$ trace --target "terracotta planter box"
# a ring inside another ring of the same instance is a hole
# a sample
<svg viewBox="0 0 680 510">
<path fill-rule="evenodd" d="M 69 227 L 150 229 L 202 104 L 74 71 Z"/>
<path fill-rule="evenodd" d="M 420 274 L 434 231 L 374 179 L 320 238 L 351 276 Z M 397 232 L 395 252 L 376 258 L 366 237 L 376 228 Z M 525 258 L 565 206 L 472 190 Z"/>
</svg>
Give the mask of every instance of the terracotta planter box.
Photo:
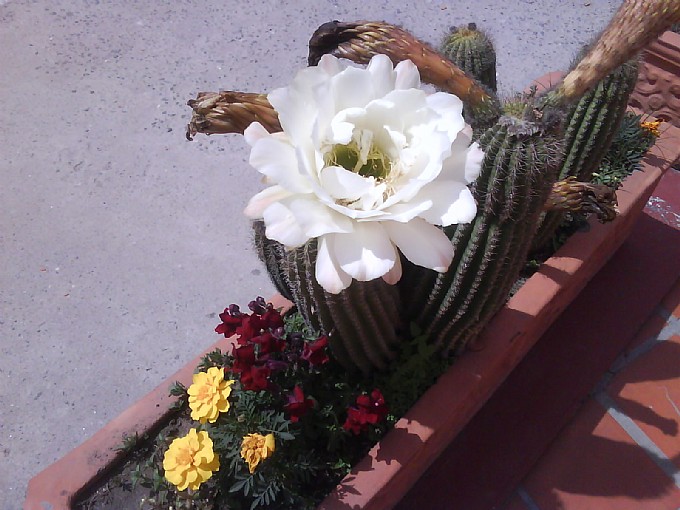
<svg viewBox="0 0 680 510">
<path fill-rule="evenodd" d="M 490 323 L 476 342 L 479 349 L 460 358 L 353 470 L 319 508 L 328 510 L 353 508 L 386 509 L 395 505 L 486 401 L 545 331 L 624 241 L 651 193 L 666 169 L 680 156 L 680 129 L 668 127 L 645 159 L 643 170 L 632 175 L 618 192 L 620 215 L 614 222 L 602 225 L 592 220 L 589 233 L 575 235 L 531 277 Z M 178 380 L 188 385 L 199 356 L 79 446 L 29 482 L 25 510 L 68 510 L 75 497 L 96 484 L 122 458 L 116 449 L 124 435 L 142 434 L 164 422 L 173 399 L 167 395 L 169 384 Z M 230 341 L 223 339 L 210 348 L 226 348 Z M 277 306 L 288 305 L 281 297 L 272 299 Z"/>
<path fill-rule="evenodd" d="M 494 318 L 476 341 L 477 350 L 461 357 L 352 471 L 318 508 L 328 510 L 355 508 L 382 510 L 395 506 L 423 473 L 482 406 L 550 325 L 581 291 L 623 242 L 662 175 L 680 156 L 680 129 L 668 126 L 643 162 L 643 171 L 630 176 L 617 193 L 621 215 L 615 221 L 604 225 L 591 220 L 589 232 L 576 234 L 533 275 Z M 168 410 L 174 399 L 168 396 L 168 388 L 174 380 L 189 385 L 200 355 L 99 431 L 86 442 L 34 477 L 28 486 L 25 510 L 69 510 L 76 497 L 94 486 L 122 460 L 116 448 L 124 435 L 142 434 L 161 425 L 171 414 Z M 680 53 L 671 58 L 659 57 L 674 76 L 667 88 L 678 98 L 680 67 Z M 658 45 L 665 56 L 680 48 L 680 36 L 666 34 L 649 50 L 651 56 Z M 654 69 L 649 67 L 639 91 L 634 97 L 657 97 L 656 93 L 646 91 L 644 81 L 651 82 Z M 680 116 L 678 100 L 671 108 L 674 116 L 666 115 L 661 117 L 677 120 Z M 229 340 L 222 339 L 207 350 L 228 348 Z M 278 306 L 289 306 L 284 299 L 276 297 L 271 300 Z"/>
</svg>

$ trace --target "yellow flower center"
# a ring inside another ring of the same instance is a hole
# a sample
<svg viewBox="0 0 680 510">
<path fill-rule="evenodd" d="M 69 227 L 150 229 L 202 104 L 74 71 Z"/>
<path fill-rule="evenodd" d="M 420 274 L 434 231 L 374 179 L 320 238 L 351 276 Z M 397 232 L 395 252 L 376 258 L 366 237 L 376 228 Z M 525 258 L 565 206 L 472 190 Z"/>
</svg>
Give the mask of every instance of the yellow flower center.
<svg viewBox="0 0 680 510">
<path fill-rule="evenodd" d="M 339 166 L 365 177 L 373 177 L 379 180 L 385 180 L 389 175 L 392 168 L 392 163 L 386 154 L 379 149 L 373 142 L 367 147 L 360 147 L 357 141 L 354 138 L 349 144 L 345 145 L 337 144 L 324 156 L 324 161 L 327 166 Z"/>
<path fill-rule="evenodd" d="M 204 401 L 208 401 L 212 400 L 216 393 L 217 388 L 214 386 L 210 386 L 206 384 L 206 385 L 199 387 L 197 397 L 198 400 Z"/>
<path fill-rule="evenodd" d="M 177 451 L 176 458 L 177 464 L 181 466 L 190 466 L 193 462 L 196 451 L 187 445 L 187 446 L 182 448 Z"/>
</svg>

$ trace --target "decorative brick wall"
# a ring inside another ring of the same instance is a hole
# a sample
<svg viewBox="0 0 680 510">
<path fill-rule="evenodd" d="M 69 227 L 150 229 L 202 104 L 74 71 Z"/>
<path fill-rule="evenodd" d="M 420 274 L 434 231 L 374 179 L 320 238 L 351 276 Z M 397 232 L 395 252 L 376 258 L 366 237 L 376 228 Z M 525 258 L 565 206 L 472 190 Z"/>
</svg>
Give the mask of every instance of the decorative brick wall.
<svg viewBox="0 0 680 510">
<path fill-rule="evenodd" d="M 631 105 L 675 125 L 680 128 L 680 34 L 668 31 L 653 43 L 649 47 L 643 54 L 643 61 L 641 62 L 639 79 L 630 101 Z"/>
</svg>

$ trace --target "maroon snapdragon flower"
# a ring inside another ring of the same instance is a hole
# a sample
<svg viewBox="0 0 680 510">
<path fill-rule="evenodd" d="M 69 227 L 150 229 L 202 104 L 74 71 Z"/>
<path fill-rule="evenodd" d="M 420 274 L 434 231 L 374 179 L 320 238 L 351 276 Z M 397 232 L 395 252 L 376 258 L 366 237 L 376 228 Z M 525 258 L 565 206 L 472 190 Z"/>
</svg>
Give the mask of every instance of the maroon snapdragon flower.
<svg viewBox="0 0 680 510">
<path fill-rule="evenodd" d="M 219 317 L 222 322 L 214 329 L 218 334 L 222 334 L 227 338 L 238 334 L 237 340 L 239 344 L 243 345 L 254 336 L 258 336 L 263 332 L 283 327 L 284 323 L 280 313 L 274 309 L 272 303 L 266 303 L 263 298 L 259 297 L 255 301 L 251 301 L 248 306 L 253 313 L 249 314 L 242 313 L 238 305 L 232 304 L 221 313 Z"/>
<path fill-rule="evenodd" d="M 258 359 L 263 360 L 267 359 L 270 354 L 275 353 L 282 352 L 285 347 L 285 341 L 276 337 L 271 332 L 267 332 L 251 338 L 250 342 L 259 346 Z"/>
<path fill-rule="evenodd" d="M 233 350 L 234 361 L 231 367 L 231 372 L 240 375 L 240 381 L 244 390 L 251 390 L 255 391 L 264 390 L 269 387 L 269 382 L 268 378 L 271 372 L 270 367 L 258 365 L 254 345 L 250 344 L 238 347 Z"/>
<path fill-rule="evenodd" d="M 307 361 L 312 366 L 319 366 L 329 362 L 329 357 L 327 353 L 328 340 L 326 336 L 322 336 L 312 342 L 308 342 L 304 344 L 301 358 Z"/>
<path fill-rule="evenodd" d="M 348 408 L 348 415 L 343 427 L 346 431 L 350 431 L 356 435 L 367 429 L 369 425 L 374 425 L 385 418 L 388 412 L 382 393 L 378 389 L 374 389 L 370 395 L 361 395 L 356 398 L 356 405 Z"/>
<path fill-rule="evenodd" d="M 269 377 L 271 373 L 271 369 L 267 366 L 259 366 L 253 365 L 248 370 L 241 372 L 240 381 L 244 390 L 260 391 L 269 389 L 270 385 Z"/>
<path fill-rule="evenodd" d="M 242 324 L 243 319 L 248 316 L 241 313 L 238 305 L 233 304 L 226 308 L 225 308 L 223 313 L 219 314 L 219 317 L 222 322 L 214 330 L 219 334 L 223 334 L 226 339 L 237 333 L 237 330 Z"/>
<path fill-rule="evenodd" d="M 293 388 L 293 393 L 288 395 L 288 403 L 283 408 L 286 413 L 290 416 L 290 421 L 294 423 L 299 421 L 300 418 L 310 409 L 314 407 L 314 402 L 311 398 L 306 398 L 301 387 L 297 385 Z"/>
</svg>

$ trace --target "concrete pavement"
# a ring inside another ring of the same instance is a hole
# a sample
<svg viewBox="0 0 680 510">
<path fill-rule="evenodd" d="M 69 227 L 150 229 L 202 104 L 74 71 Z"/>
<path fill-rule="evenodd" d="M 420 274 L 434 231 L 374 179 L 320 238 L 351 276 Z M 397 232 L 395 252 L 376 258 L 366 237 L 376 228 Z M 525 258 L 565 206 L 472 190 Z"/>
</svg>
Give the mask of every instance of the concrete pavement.
<svg viewBox="0 0 680 510">
<path fill-rule="evenodd" d="M 306 42 L 317 25 L 330 20 L 377 19 L 399 24 L 430 43 L 438 44 L 450 26 L 474 21 L 496 41 L 500 90 L 509 94 L 550 70 L 566 68 L 578 48 L 602 28 L 621 1 L 525 0 L 508 4 L 497 0 L 422 1 L 414 2 L 297 0 L 293 2 L 221 0 L 175 2 L 56 0 L 45 2 L 2 0 L 0 6 L 0 366 L 0 510 L 20 509 L 27 482 L 33 475 L 72 449 L 215 339 L 216 314 L 233 301 L 242 305 L 258 295 L 270 296 L 274 290 L 251 248 L 249 224 L 241 212 L 249 197 L 262 188 L 257 173 L 247 166 L 248 148 L 239 136 L 184 139 L 184 127 L 191 115 L 186 103 L 198 91 L 222 90 L 267 91 L 286 84 L 306 62 Z"/>
</svg>

